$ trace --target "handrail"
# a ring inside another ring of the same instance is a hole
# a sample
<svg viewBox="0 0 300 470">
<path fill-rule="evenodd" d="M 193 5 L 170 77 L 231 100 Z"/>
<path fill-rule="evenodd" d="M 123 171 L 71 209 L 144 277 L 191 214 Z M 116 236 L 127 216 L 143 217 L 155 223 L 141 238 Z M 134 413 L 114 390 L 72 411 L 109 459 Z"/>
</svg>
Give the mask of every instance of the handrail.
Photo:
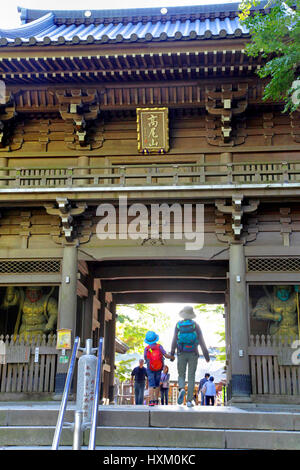
<svg viewBox="0 0 300 470">
<path fill-rule="evenodd" d="M 101 373 L 102 365 L 102 361 L 103 343 L 104 339 L 102 336 L 99 340 L 98 352 L 98 356 L 96 376 L 94 392 L 94 400 L 92 414 L 92 418 L 90 432 L 88 450 L 95 450 L 96 431 L 97 427 L 98 409 L 99 399 L 100 387 Z"/>
<path fill-rule="evenodd" d="M 75 361 L 80 341 L 80 337 L 75 337 L 74 344 L 71 359 L 68 370 L 64 389 L 60 408 L 59 412 L 56 426 L 52 446 L 52 450 L 57 450 L 58 448 L 61 435 L 64 417 L 70 388 L 73 375 L 75 366 Z"/>
<path fill-rule="evenodd" d="M 178 162 L 169 162 L 165 163 L 163 162 L 155 163 L 147 162 L 130 164 L 132 163 L 99 165 L 81 166 L 55 166 L 43 167 L 39 166 L 27 167 L 0 167 L 0 172 L 29 171 L 49 171 L 57 170 L 69 172 L 70 175 L 73 171 L 82 170 L 94 170 L 101 169 L 106 170 L 111 169 L 142 168 L 150 168 L 193 167 L 216 167 L 237 166 L 260 165 L 278 165 L 278 166 L 294 164 L 300 164 L 300 160 L 273 160 L 263 161 L 246 160 L 244 161 L 222 162 L 218 161 L 212 162 L 204 162 L 198 163 L 194 161 Z M 47 176 L 57 176 L 55 175 L 44 175 Z M 76 175 L 80 177 L 85 175 Z M 194 156 L 190 156 L 191 160 Z M 3 177 L 6 175 L 0 175 Z"/>
<path fill-rule="evenodd" d="M 1 192 L 15 188 L 32 187 L 36 188 L 53 187 L 57 186 L 62 187 L 67 186 L 75 189 L 84 186 L 89 188 L 100 187 L 129 186 L 157 186 L 166 185 L 179 186 L 184 179 L 184 184 L 208 184 L 213 183 L 222 185 L 231 184 L 266 184 L 279 183 L 283 184 L 292 183 L 300 184 L 300 161 L 285 161 L 254 162 L 256 161 L 197 163 L 193 162 L 175 163 L 150 163 L 115 165 L 80 167 L 54 167 L 50 169 L 38 167 L 26 168 L 0 168 L 0 188 Z"/>
</svg>

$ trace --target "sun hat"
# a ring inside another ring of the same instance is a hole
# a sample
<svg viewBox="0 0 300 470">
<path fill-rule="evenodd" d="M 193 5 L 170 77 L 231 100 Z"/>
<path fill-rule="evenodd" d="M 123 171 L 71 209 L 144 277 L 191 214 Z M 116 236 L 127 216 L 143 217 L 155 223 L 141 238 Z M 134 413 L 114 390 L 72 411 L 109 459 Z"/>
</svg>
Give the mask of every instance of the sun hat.
<svg viewBox="0 0 300 470">
<path fill-rule="evenodd" d="M 159 339 L 159 336 L 153 331 L 148 331 L 146 334 L 145 339 L 145 343 L 150 344 L 148 345 L 156 343 Z"/>
<path fill-rule="evenodd" d="M 179 316 L 184 319 L 191 319 L 196 317 L 196 315 L 194 311 L 193 307 L 190 306 L 186 306 L 179 312 Z"/>
</svg>

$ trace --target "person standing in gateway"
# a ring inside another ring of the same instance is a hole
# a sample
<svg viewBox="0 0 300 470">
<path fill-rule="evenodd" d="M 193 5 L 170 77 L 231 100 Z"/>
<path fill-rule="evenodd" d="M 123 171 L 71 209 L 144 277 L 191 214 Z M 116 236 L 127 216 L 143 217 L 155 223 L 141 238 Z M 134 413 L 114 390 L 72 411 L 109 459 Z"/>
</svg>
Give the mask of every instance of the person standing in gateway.
<svg viewBox="0 0 300 470">
<path fill-rule="evenodd" d="M 140 358 L 139 362 L 139 366 L 135 367 L 132 371 L 131 376 L 131 387 L 133 384 L 133 377 L 134 379 L 135 403 L 137 405 L 143 405 L 144 401 L 145 381 L 147 380 L 148 376 L 146 368 L 144 366 L 144 360 Z"/>
<path fill-rule="evenodd" d="M 171 360 L 175 360 L 175 350 L 177 350 L 178 389 L 179 387 L 178 404 L 182 404 L 185 396 L 185 384 L 186 370 L 188 366 L 188 381 L 187 402 L 187 406 L 190 407 L 194 406 L 193 400 L 195 381 L 195 377 L 199 355 L 198 350 L 198 345 L 200 345 L 204 356 L 207 362 L 210 362 L 209 354 L 199 325 L 194 320 L 196 315 L 192 306 L 185 306 L 179 313 L 179 315 L 182 319 L 176 325 L 171 347 Z"/>
</svg>

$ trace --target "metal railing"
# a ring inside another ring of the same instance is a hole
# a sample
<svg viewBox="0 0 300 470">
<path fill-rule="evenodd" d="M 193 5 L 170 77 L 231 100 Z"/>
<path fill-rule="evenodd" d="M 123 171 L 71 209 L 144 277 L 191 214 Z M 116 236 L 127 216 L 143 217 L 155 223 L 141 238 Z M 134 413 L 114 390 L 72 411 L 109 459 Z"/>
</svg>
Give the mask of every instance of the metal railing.
<svg viewBox="0 0 300 470">
<path fill-rule="evenodd" d="M 72 354 L 68 370 L 64 389 L 56 426 L 52 446 L 52 450 L 57 450 L 59 445 L 63 424 L 66 407 L 73 375 L 75 366 L 75 362 L 80 340 L 80 337 L 75 337 L 74 344 Z"/>
<path fill-rule="evenodd" d="M 0 168 L 0 191 L 16 188 L 46 188 L 69 187 L 73 188 L 82 187 L 94 188 L 99 187 L 136 186 L 161 186 L 200 185 L 231 185 L 248 184 L 246 185 L 300 183 L 300 161 L 282 161 L 255 162 L 250 161 L 223 163 L 219 162 L 205 163 L 180 163 L 176 164 L 170 163 L 96 166 L 82 167 L 59 167 L 43 168 L 39 167 L 25 168 L 10 168 L 6 167 Z"/>
<path fill-rule="evenodd" d="M 95 450 L 98 411 L 102 366 L 103 337 L 99 339 L 99 348 L 92 348 L 92 339 L 87 339 L 85 348 L 79 348 L 80 338 L 76 337 L 74 343 L 73 350 L 65 385 L 61 404 L 56 427 L 52 445 L 52 450 L 58 449 L 63 426 L 73 429 L 73 450 L 81 450 L 82 432 L 90 427 L 90 432 L 88 450 Z M 74 423 L 64 423 L 64 418 L 69 392 L 74 370 L 76 355 L 78 350 L 85 352 L 79 360 L 78 365 L 77 396 L 77 400 L 74 418 Z M 98 359 L 92 354 L 98 350 Z M 90 389 L 93 384 L 93 390 Z M 89 405 L 92 404 L 92 409 Z M 95 361 L 97 364 L 95 368 Z"/>
</svg>

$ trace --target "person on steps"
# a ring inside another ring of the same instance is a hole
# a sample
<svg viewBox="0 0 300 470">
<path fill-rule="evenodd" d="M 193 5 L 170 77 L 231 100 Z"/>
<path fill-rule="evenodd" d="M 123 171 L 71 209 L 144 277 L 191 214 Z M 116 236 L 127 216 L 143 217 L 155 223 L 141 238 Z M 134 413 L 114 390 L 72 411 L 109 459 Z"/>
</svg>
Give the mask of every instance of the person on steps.
<svg viewBox="0 0 300 470">
<path fill-rule="evenodd" d="M 187 406 L 190 407 L 194 406 L 193 400 L 195 383 L 195 375 L 199 356 L 198 349 L 199 344 L 207 362 L 210 362 L 209 354 L 199 325 L 193 320 L 196 316 L 193 307 L 189 306 L 185 306 L 179 313 L 181 320 L 176 324 L 171 347 L 171 360 L 175 360 L 175 351 L 177 348 L 177 359 L 178 381 L 179 394 L 177 403 L 181 405 L 184 401 L 185 393 L 185 381 L 187 366 L 188 368 L 188 381 L 187 402 Z"/>
<path fill-rule="evenodd" d="M 145 338 L 145 342 L 147 345 L 144 350 L 144 358 L 147 365 L 147 371 L 149 387 L 149 406 L 153 406 L 158 404 L 158 400 L 160 389 L 161 374 L 164 366 L 164 358 L 171 358 L 171 355 L 166 352 L 162 346 L 163 345 L 158 344 L 159 336 L 153 331 L 147 331 Z"/>
<path fill-rule="evenodd" d="M 161 395 L 161 405 L 168 405 L 168 401 L 169 385 L 170 378 L 169 369 L 167 365 L 164 365 L 163 372 L 162 370 L 161 377 L 160 387 Z"/>
</svg>

